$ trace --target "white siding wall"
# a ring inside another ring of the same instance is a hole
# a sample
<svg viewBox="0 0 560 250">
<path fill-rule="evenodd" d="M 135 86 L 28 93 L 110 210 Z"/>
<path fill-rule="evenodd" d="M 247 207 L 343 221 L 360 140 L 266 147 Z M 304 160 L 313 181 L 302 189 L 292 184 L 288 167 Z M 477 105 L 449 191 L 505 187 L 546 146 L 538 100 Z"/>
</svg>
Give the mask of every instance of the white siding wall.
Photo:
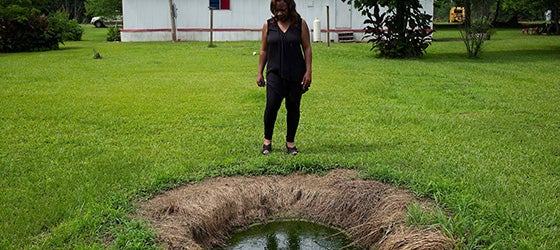
<svg viewBox="0 0 560 250">
<path fill-rule="evenodd" d="M 260 40 L 261 36 L 260 31 L 264 23 L 271 15 L 269 8 L 270 2 L 266 0 L 230 0 L 230 10 L 214 10 L 214 41 Z M 171 22 L 170 20 L 168 0 L 123 0 L 124 27 L 121 37 L 123 41 L 171 41 Z M 363 22 L 365 18 L 356 10 L 338 0 L 296 0 L 298 11 L 307 22 L 310 29 L 313 29 L 313 22 L 317 17 L 320 21 L 322 31 L 327 29 L 327 5 L 329 6 L 330 18 L 331 39 L 337 40 L 337 32 L 348 30 L 354 31 L 356 39 L 361 39 L 362 34 L 359 30 L 364 28 Z M 209 0 L 174 0 L 177 10 L 176 26 L 178 30 L 177 37 L 182 40 L 193 41 L 209 41 L 210 12 L 208 8 Z M 425 10 L 429 14 L 433 14 L 433 0 L 420 0 L 423 6 L 430 6 Z M 322 32 L 321 40 L 326 42 L 326 33 Z"/>
<path fill-rule="evenodd" d="M 166 0 L 123 0 L 123 4 L 124 28 L 135 29 L 155 29 L 168 28 L 170 27 L 169 8 Z"/>
</svg>

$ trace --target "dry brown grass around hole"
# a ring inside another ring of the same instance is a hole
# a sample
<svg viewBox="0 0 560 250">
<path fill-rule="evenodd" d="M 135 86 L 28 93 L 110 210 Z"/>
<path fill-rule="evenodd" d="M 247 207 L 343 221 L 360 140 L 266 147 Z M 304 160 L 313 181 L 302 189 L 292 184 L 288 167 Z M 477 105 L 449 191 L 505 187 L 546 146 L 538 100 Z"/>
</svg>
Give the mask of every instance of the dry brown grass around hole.
<svg viewBox="0 0 560 250">
<path fill-rule="evenodd" d="M 339 228 L 349 235 L 354 245 L 364 249 L 446 249 L 452 247 L 452 240 L 434 228 L 419 228 L 407 226 L 404 220 L 408 205 L 419 204 L 426 207 L 434 207 L 430 202 L 419 200 L 408 191 L 397 189 L 390 185 L 374 181 L 358 179 L 355 170 L 331 170 L 326 176 L 295 174 L 284 176 L 223 177 L 208 179 L 200 183 L 186 185 L 159 195 L 148 201 L 141 203 L 137 216 L 147 220 L 158 230 L 158 238 L 168 249 L 208 249 L 219 246 L 223 246 L 233 231 L 256 222 L 263 222 L 277 218 L 307 219 L 314 222 Z"/>
</svg>

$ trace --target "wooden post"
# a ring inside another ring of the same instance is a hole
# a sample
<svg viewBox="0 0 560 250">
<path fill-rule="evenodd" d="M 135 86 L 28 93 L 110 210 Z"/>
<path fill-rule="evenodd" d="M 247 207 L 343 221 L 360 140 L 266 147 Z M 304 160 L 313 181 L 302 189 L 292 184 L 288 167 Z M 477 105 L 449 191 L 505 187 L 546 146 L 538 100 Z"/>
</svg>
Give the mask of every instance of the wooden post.
<svg viewBox="0 0 560 250">
<path fill-rule="evenodd" d="M 327 47 L 331 48 L 330 47 L 330 16 L 329 5 L 326 6 L 327 16 L 326 25 L 327 35 L 326 33 L 327 39 Z"/>
<path fill-rule="evenodd" d="M 169 0 L 170 13 L 171 21 L 171 31 L 172 41 L 175 42 L 177 41 L 176 26 L 176 19 L 175 6 L 173 0 Z"/>
<path fill-rule="evenodd" d="M 214 47 L 213 42 L 213 15 L 214 9 L 213 7 L 209 7 L 210 11 L 210 43 L 209 47 Z"/>
</svg>

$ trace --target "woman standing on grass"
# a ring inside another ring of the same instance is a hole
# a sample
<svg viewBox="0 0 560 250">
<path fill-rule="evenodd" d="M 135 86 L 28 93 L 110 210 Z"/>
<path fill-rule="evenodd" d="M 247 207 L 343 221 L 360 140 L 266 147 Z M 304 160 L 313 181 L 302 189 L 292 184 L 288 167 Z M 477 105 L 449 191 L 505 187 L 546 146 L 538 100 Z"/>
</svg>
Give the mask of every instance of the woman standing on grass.
<svg viewBox="0 0 560 250">
<path fill-rule="evenodd" d="M 264 114 L 264 140 L 262 148 L 262 154 L 269 154 L 272 150 L 271 144 L 273 132 L 279 108 L 284 98 L 287 112 L 287 121 L 286 148 L 288 154 L 295 155 L 299 152 L 294 143 L 300 117 L 300 106 L 302 94 L 310 87 L 312 76 L 312 52 L 308 25 L 297 12 L 294 0 L 271 0 L 270 9 L 273 17 L 267 20 L 262 29 L 262 42 L 259 61 L 258 75 L 256 79 L 258 86 L 265 86 L 263 72 L 266 64 L 266 106 Z"/>
</svg>

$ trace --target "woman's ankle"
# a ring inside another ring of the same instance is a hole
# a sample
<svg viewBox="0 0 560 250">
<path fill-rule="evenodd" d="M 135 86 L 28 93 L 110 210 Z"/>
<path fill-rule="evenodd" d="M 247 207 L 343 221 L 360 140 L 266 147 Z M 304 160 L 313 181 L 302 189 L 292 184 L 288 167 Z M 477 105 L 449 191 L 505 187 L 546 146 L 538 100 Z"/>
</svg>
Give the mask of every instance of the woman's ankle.
<svg viewBox="0 0 560 250">
<path fill-rule="evenodd" d="M 273 140 L 265 139 L 264 138 L 263 145 L 271 145 L 272 141 Z"/>
</svg>

